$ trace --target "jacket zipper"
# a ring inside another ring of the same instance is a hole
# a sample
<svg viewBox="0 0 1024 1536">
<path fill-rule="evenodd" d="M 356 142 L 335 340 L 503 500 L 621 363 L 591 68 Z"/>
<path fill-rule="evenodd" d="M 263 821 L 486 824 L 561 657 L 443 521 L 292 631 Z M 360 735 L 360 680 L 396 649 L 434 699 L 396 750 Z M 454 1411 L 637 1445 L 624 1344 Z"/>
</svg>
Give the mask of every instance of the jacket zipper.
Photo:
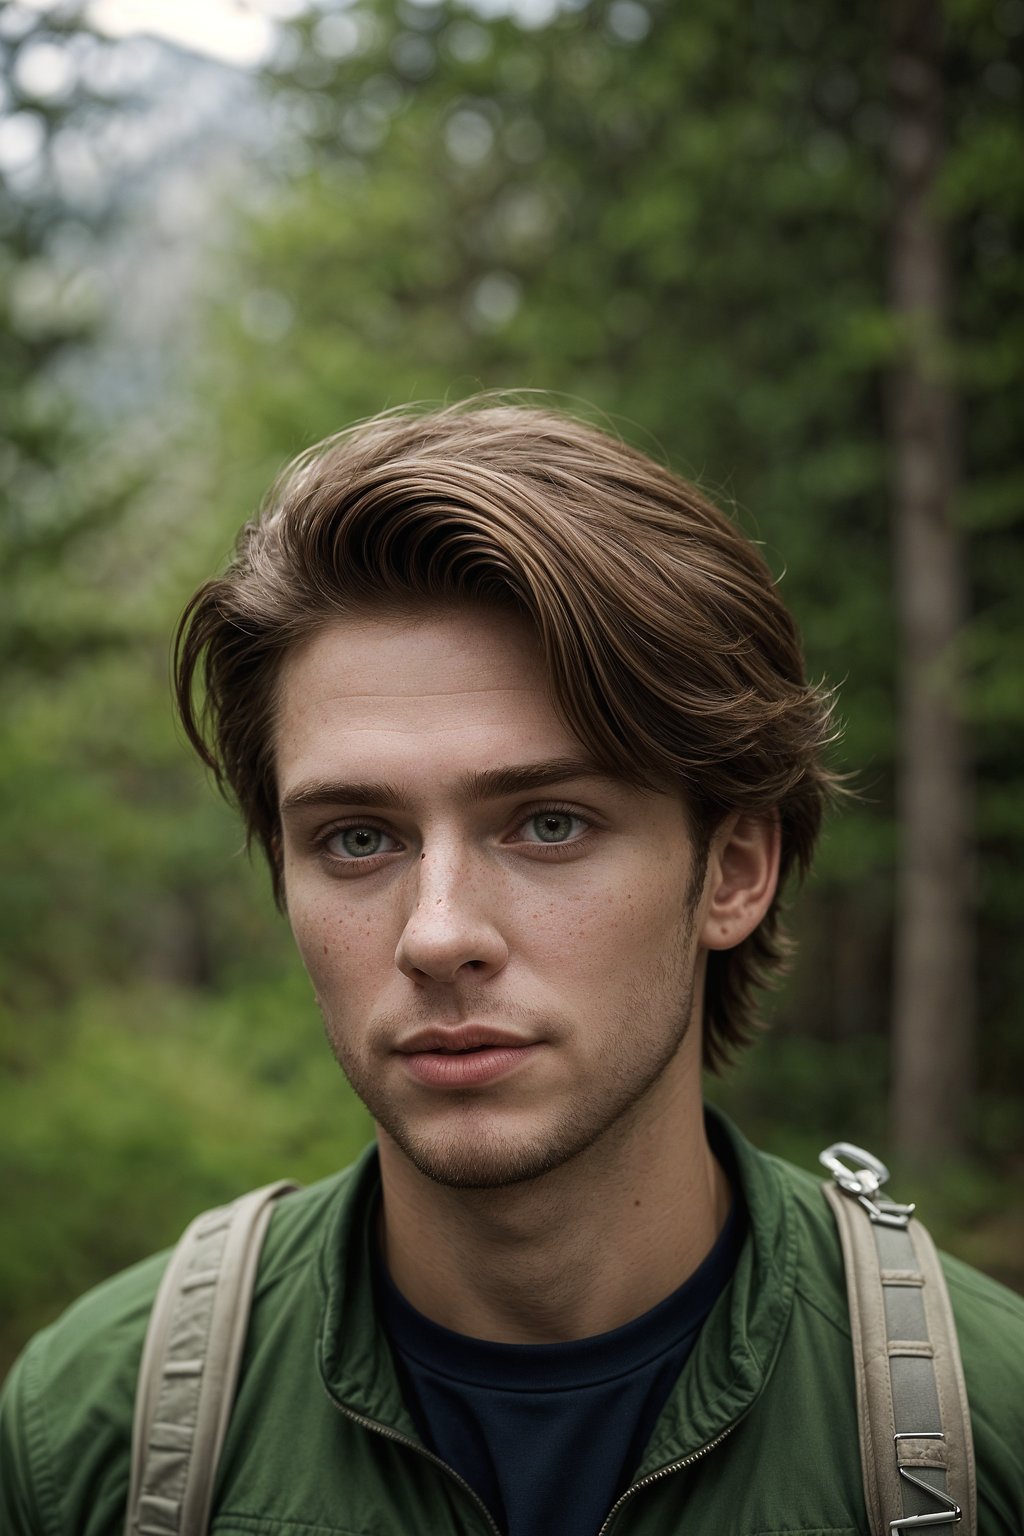
<svg viewBox="0 0 1024 1536">
<path fill-rule="evenodd" d="M 503 1536 L 486 1506 L 475 1491 L 455 1469 L 417 1442 L 388 1426 L 365 1417 L 346 1407 L 329 1392 L 325 1385 L 325 1392 L 335 1409 L 354 1422 L 412 1450 L 436 1465 L 458 1483 L 480 1510 L 494 1536 Z M 598 1536 L 605 1536 L 624 1504 L 637 1492 L 655 1482 L 700 1460 L 723 1441 L 736 1425 L 734 1421 L 714 1439 L 683 1458 L 658 1469 L 629 1487 L 614 1503 L 598 1532 Z"/>
<path fill-rule="evenodd" d="M 687 1467 L 704 1457 L 724 1440 L 738 1421 L 734 1421 L 714 1439 L 685 1457 L 659 1468 L 625 1490 L 612 1507 L 599 1530 L 598 1536 L 605 1536 L 624 1504 L 638 1491 L 663 1478 Z"/>
<path fill-rule="evenodd" d="M 491 1532 L 496 1536 L 503 1536 L 488 1509 L 475 1491 L 457 1471 L 419 1443 L 386 1425 L 362 1416 L 341 1403 L 325 1386 L 325 1392 L 333 1406 L 352 1421 L 391 1440 L 408 1447 L 440 1468 L 459 1484 L 481 1511 Z"/>
</svg>

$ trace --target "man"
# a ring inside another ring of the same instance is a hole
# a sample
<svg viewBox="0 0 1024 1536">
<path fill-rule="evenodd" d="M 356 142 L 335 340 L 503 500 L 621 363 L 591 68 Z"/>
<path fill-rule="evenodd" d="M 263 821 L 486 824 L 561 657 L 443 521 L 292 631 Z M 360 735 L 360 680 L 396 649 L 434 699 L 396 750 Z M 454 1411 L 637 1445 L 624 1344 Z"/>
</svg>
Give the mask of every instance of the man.
<svg viewBox="0 0 1024 1536">
<path fill-rule="evenodd" d="M 377 1145 L 352 1169 L 278 1203 L 262 1258 L 243 1370 L 220 1467 L 212 1528 L 224 1536 L 506 1533 L 510 1536 L 645 1536 L 681 1532 L 849 1536 L 866 1531 L 847 1298 L 833 1219 L 816 1181 L 756 1152 L 720 1117 L 702 1114 L 701 1065 L 715 1067 L 750 1036 L 757 992 L 785 956 L 779 890 L 809 860 L 832 779 L 821 758 L 832 735 L 829 697 L 805 681 L 796 629 L 757 550 L 689 485 L 610 437 L 550 412 L 482 402 L 431 413 L 390 413 L 330 440 L 295 464 L 242 537 L 228 573 L 203 587 L 186 610 L 176 650 L 177 699 L 189 738 L 237 801 L 269 864 L 341 1066 L 377 1122 Z M 30 1346 L 7 1387 L 4 1410 L 4 1532 L 106 1536 L 123 1528 L 131 1415 L 143 1335 L 165 1256 L 102 1285 Z M 950 1260 L 946 1265 L 973 1407 L 981 1531 L 1009 1535 L 1024 1530 L 1022 1307 L 1006 1290 Z"/>
</svg>

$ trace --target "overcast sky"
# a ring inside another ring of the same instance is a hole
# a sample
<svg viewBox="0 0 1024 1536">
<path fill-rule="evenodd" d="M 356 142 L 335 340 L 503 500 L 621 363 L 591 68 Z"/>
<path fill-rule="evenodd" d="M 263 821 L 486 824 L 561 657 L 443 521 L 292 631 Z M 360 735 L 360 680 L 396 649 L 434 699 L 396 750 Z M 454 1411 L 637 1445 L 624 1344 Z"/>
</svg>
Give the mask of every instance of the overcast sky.
<svg viewBox="0 0 1024 1536">
<path fill-rule="evenodd" d="M 305 0 L 91 0 L 87 10 L 96 27 L 114 37 L 141 33 L 164 38 L 205 54 L 241 66 L 257 66 L 268 57 L 274 40 L 274 21 L 298 14 L 309 8 Z M 467 0 L 467 5 L 482 15 L 512 14 L 525 26 L 543 25 L 560 9 L 560 0 Z M 344 10 L 353 0 L 316 0 L 320 10 Z M 24 0 L 39 9 L 46 9 L 54 0 Z"/>
<path fill-rule="evenodd" d="M 300 0 L 187 0 L 91 0 L 88 10 L 90 18 L 100 30 L 112 36 L 124 36 L 141 32 L 166 39 L 228 62 L 243 66 L 257 65 L 267 57 L 272 43 L 274 19 L 303 9 Z"/>
</svg>

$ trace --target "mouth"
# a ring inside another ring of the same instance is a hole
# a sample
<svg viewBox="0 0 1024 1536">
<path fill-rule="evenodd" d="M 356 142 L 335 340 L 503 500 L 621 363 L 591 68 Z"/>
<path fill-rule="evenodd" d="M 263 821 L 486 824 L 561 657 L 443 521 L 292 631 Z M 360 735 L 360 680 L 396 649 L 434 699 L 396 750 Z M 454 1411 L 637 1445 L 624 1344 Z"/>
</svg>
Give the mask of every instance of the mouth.
<svg viewBox="0 0 1024 1536">
<path fill-rule="evenodd" d="M 397 1049 L 401 1055 L 415 1055 L 427 1053 L 446 1055 L 470 1055 L 496 1050 L 515 1050 L 524 1049 L 538 1043 L 509 1032 L 471 1024 L 465 1024 L 444 1028 L 432 1028 L 419 1031 L 406 1039 Z"/>
<path fill-rule="evenodd" d="M 484 1050 L 495 1049 L 491 1046 L 479 1045 L 481 1046 L 463 1047 L 459 1048 L 446 1046 L 434 1048 L 433 1054 L 452 1055 L 466 1055 L 477 1054 Z"/>
<path fill-rule="evenodd" d="M 403 1042 L 399 1050 L 407 1071 L 421 1085 L 436 1088 L 469 1088 L 484 1085 L 506 1076 L 537 1056 L 542 1051 L 542 1042 L 525 1039 L 505 1032 L 466 1025 L 446 1030 L 424 1030 Z"/>
</svg>

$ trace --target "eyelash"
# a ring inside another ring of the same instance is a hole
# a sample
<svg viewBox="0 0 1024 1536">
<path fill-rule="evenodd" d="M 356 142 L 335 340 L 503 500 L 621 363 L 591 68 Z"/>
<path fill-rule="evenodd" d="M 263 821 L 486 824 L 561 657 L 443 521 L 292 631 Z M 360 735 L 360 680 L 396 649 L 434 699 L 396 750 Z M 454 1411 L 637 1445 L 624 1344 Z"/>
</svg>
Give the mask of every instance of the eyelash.
<svg viewBox="0 0 1024 1536">
<path fill-rule="evenodd" d="M 314 843 L 315 853 L 335 872 L 345 869 L 374 870 L 382 866 L 394 850 L 362 858 L 342 857 L 329 851 L 327 845 L 346 830 L 358 828 L 377 830 L 399 842 L 386 826 L 371 818 L 353 818 L 330 826 L 317 836 Z M 594 822 L 570 805 L 556 803 L 546 803 L 524 813 L 516 824 L 516 831 L 520 831 L 527 823 L 546 814 L 565 815 L 583 824 L 584 830 L 580 835 L 564 843 L 529 842 L 528 847 L 543 850 L 541 857 L 554 862 L 569 849 L 575 850 L 588 841 L 594 829 Z"/>
</svg>

